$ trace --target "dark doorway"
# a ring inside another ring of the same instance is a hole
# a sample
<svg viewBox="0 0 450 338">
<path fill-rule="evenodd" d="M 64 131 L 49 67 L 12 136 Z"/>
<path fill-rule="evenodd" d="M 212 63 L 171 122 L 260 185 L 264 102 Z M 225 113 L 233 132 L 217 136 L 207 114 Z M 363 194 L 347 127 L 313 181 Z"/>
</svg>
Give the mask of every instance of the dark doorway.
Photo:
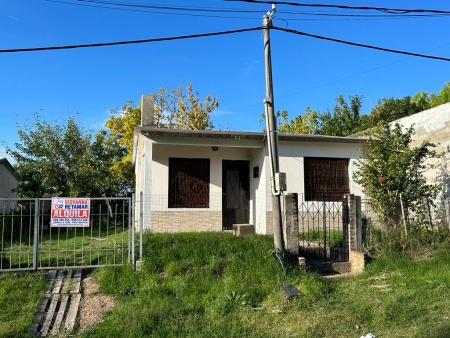
<svg viewBox="0 0 450 338">
<path fill-rule="evenodd" d="M 223 160 L 222 165 L 222 225 L 224 230 L 231 230 L 234 223 L 235 224 L 247 224 L 249 221 L 249 206 L 250 192 L 249 194 L 250 178 L 249 161 L 239 160 Z"/>
</svg>

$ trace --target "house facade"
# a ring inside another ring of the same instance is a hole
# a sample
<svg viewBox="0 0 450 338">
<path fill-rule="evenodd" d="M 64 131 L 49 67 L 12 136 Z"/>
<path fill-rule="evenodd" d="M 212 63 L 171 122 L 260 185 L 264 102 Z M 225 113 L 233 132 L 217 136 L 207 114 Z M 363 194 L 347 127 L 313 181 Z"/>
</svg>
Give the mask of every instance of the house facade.
<svg viewBox="0 0 450 338">
<path fill-rule="evenodd" d="M 6 158 L 0 158 L 0 210 L 0 214 L 10 212 L 11 209 L 15 208 L 17 201 L 11 201 L 1 200 L 7 198 L 17 198 L 17 192 L 19 177 L 10 163 Z"/>
<path fill-rule="evenodd" d="M 137 221 L 144 231 L 162 232 L 209 231 L 220 231 L 232 229 L 233 224 L 253 224 L 258 234 L 273 234 L 272 219 L 272 185 L 270 163 L 265 133 L 220 131 L 187 131 L 157 128 L 145 124 L 145 118 L 143 113 L 143 125 L 135 129 L 134 140 L 133 165 L 136 176 Z M 286 193 L 299 193 L 299 200 L 312 201 L 339 201 L 348 193 L 361 194 L 361 188 L 352 180 L 352 174 L 355 169 L 355 161 L 361 157 L 361 147 L 364 142 L 362 138 L 337 137 L 313 135 L 294 135 L 280 134 L 278 146 L 279 152 L 280 171 L 286 173 Z"/>
</svg>

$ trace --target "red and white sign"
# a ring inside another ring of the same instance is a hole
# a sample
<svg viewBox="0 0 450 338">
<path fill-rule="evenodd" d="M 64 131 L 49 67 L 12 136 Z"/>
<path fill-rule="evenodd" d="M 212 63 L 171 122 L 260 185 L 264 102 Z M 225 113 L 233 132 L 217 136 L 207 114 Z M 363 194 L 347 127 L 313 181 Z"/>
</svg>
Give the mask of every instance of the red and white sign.
<svg viewBox="0 0 450 338">
<path fill-rule="evenodd" d="M 89 227 L 90 205 L 90 198 L 81 198 L 59 197 L 52 197 L 51 216 L 51 227 Z"/>
</svg>

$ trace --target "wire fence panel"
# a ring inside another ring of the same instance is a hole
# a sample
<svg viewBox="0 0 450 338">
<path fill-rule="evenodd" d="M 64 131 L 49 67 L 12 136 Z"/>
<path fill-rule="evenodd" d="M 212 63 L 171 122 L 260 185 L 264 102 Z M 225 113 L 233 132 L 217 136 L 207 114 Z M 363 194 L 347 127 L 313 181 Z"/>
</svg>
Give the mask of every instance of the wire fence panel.
<svg viewBox="0 0 450 338">
<path fill-rule="evenodd" d="M 50 223 L 51 219 L 51 198 L 41 198 L 39 199 L 2 199 L 3 209 L 0 213 L 0 271 L 33 270 L 40 269 L 97 267 L 111 265 L 118 265 L 135 262 L 132 256 L 132 207 L 131 198 L 90 198 L 90 204 L 89 227 L 52 227 Z"/>
</svg>

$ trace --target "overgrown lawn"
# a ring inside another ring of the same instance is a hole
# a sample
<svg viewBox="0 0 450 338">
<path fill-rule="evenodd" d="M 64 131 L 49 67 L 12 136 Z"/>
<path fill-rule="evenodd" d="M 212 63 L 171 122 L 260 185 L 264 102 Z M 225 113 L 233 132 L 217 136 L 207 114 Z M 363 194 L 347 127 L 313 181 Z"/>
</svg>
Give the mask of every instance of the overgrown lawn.
<svg viewBox="0 0 450 338">
<path fill-rule="evenodd" d="M 194 234 L 151 235 L 146 237 L 145 248 L 146 257 L 141 272 L 135 273 L 128 267 L 97 270 L 95 277 L 101 284 L 101 291 L 117 296 L 118 304 L 106 317 L 105 321 L 84 333 L 85 337 L 268 337 L 357 337 L 372 332 L 378 337 L 447 337 L 450 330 L 450 250 L 438 250 L 427 259 L 417 263 L 399 255 L 377 258 L 358 276 L 329 280 L 311 272 L 300 271 L 294 264 L 288 265 L 285 273 L 272 255 L 273 237 L 258 236 L 243 238 L 221 233 Z M 288 300 L 280 290 L 280 286 L 293 284 L 305 294 L 302 298 Z"/>
<path fill-rule="evenodd" d="M 447 245 L 432 251 L 427 257 L 417 261 L 395 253 L 373 259 L 364 272 L 356 276 L 334 279 L 325 279 L 315 273 L 299 270 L 295 263 L 286 262 L 285 272 L 272 254 L 273 240 L 272 236 L 235 237 L 227 233 L 202 233 L 198 234 L 158 234 L 146 235 L 144 245 L 145 259 L 140 271 L 135 272 L 128 266 L 95 269 L 94 277 L 100 284 L 100 291 L 115 296 L 117 305 L 105 314 L 104 321 L 86 330 L 67 336 L 88 337 L 298 337 L 359 337 L 371 332 L 378 337 L 423 337 L 440 338 L 449 337 L 450 327 L 450 250 Z M 0 337 L 21 337 L 26 333 L 44 286 L 45 274 L 29 273 L 3 273 L 0 282 Z M 283 285 L 294 285 L 305 294 L 301 298 L 288 300 L 279 288 Z"/>
</svg>

